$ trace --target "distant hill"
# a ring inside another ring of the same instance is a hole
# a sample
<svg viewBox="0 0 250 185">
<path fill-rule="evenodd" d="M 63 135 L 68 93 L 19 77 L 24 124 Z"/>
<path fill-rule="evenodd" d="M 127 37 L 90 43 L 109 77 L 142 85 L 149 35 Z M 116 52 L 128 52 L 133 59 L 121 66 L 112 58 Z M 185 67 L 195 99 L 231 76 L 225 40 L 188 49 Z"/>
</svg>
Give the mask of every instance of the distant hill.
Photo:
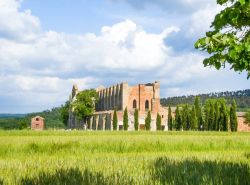
<svg viewBox="0 0 250 185">
<path fill-rule="evenodd" d="M 0 129 L 19 129 L 21 124 L 23 125 L 27 125 L 29 127 L 31 122 L 31 118 L 38 115 L 44 118 L 45 118 L 46 128 L 50 129 L 51 128 L 65 128 L 65 126 L 61 120 L 60 119 L 60 107 L 55 107 L 57 108 L 53 108 L 50 110 L 46 110 L 42 112 L 31 113 L 25 114 L 0 114 Z"/>
<path fill-rule="evenodd" d="M 161 101 L 161 105 L 166 106 L 176 106 L 179 104 L 193 104 L 196 96 L 199 96 L 201 99 L 201 101 L 204 105 L 205 100 L 211 98 L 224 98 L 226 99 L 228 104 L 230 104 L 234 98 L 236 102 L 239 110 L 241 109 L 244 110 L 250 107 L 250 89 L 245 89 L 247 90 L 232 91 L 218 92 L 214 92 L 206 94 L 202 94 L 185 96 L 179 96 L 166 98 L 162 98 Z"/>
<path fill-rule="evenodd" d="M 4 113 L 0 113 L 0 118 L 23 118 L 27 115 L 25 114 L 12 114 Z"/>
</svg>

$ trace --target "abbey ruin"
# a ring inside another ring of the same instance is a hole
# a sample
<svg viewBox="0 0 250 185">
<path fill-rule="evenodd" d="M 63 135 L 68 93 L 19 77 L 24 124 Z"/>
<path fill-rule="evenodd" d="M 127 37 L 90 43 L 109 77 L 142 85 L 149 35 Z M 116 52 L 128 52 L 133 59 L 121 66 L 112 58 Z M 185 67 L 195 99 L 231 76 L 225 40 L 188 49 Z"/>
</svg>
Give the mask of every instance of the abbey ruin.
<svg viewBox="0 0 250 185">
<path fill-rule="evenodd" d="M 122 130 L 123 122 L 123 112 L 126 107 L 128 111 L 129 123 L 129 130 L 134 130 L 134 113 L 135 109 L 139 109 L 139 125 L 140 129 L 144 129 L 145 119 L 149 110 L 151 113 L 152 120 L 151 123 L 151 130 L 156 130 L 156 117 L 158 112 L 161 116 L 162 120 L 162 128 L 166 130 L 167 128 L 167 110 L 160 105 L 160 83 L 157 81 L 153 83 L 143 84 L 139 84 L 135 86 L 130 86 L 126 83 L 117 84 L 107 88 L 103 87 L 103 86 L 96 88 L 97 94 L 98 92 L 99 100 L 95 106 L 95 113 L 88 121 L 87 128 L 93 130 L 112 130 L 112 122 L 113 114 L 115 109 L 117 110 L 118 120 L 118 129 Z M 82 125 L 79 123 L 71 112 L 69 115 L 68 128 L 78 128 Z M 70 101 L 73 102 L 76 96 L 79 91 L 77 85 L 74 85 L 70 97 Z"/>
</svg>

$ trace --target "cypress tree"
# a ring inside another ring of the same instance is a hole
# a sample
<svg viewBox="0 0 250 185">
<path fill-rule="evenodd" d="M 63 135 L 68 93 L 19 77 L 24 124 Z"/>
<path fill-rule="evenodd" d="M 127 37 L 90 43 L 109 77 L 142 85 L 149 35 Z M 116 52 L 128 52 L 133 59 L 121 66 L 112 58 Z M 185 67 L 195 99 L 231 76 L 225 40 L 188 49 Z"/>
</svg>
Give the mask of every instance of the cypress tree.
<svg viewBox="0 0 250 185">
<path fill-rule="evenodd" d="M 117 112 L 115 108 L 113 116 L 113 130 L 117 130 L 118 121 Z"/>
<path fill-rule="evenodd" d="M 148 111 L 147 116 L 145 120 L 145 126 L 146 130 L 150 130 L 151 126 L 151 115 L 150 111 Z"/>
<path fill-rule="evenodd" d="M 200 97 L 196 96 L 195 99 L 195 103 L 194 103 L 196 115 L 198 116 L 199 112 L 200 104 Z"/>
<path fill-rule="evenodd" d="M 204 129 L 203 120 L 202 110 L 201 106 L 200 97 L 196 96 L 195 99 L 195 104 L 194 102 L 195 106 L 196 115 L 198 122 L 198 126 L 199 130 L 203 130 Z"/>
<path fill-rule="evenodd" d="M 137 132 L 138 131 L 139 121 L 139 113 L 138 109 L 135 109 L 134 116 L 134 128 Z"/>
<path fill-rule="evenodd" d="M 178 105 L 176 109 L 175 122 L 176 130 L 181 130 L 182 126 L 181 114 L 179 108 L 179 107 Z"/>
<path fill-rule="evenodd" d="M 205 103 L 204 109 L 205 115 L 204 128 L 202 129 L 207 130 L 208 130 L 209 124 L 210 119 L 209 121 L 210 113 L 210 101 L 212 100 L 208 99 L 207 99 Z"/>
<path fill-rule="evenodd" d="M 123 128 L 124 130 L 128 130 L 128 117 L 127 106 L 124 111 L 123 118 Z"/>
<path fill-rule="evenodd" d="M 209 107 L 210 105 L 209 109 L 208 122 L 208 130 L 213 130 L 214 126 L 214 121 L 215 115 L 214 108 L 214 104 L 213 100 L 210 100 Z"/>
<path fill-rule="evenodd" d="M 214 122 L 215 129 L 213 130 L 219 131 L 220 127 L 219 121 L 220 119 L 220 109 L 219 104 L 220 104 L 218 100 L 217 100 L 215 104 L 215 121 L 214 119 L 215 123 Z"/>
<path fill-rule="evenodd" d="M 230 127 L 232 132 L 237 131 L 238 124 L 236 112 L 236 103 L 234 99 L 230 108 Z"/>
<path fill-rule="evenodd" d="M 184 106 L 182 112 L 182 122 L 183 130 L 188 130 L 189 128 L 189 114 L 188 116 L 189 112 L 189 109 L 187 104 L 185 105 Z"/>
<path fill-rule="evenodd" d="M 157 115 L 156 124 L 157 130 L 162 130 L 161 123 L 161 116 L 158 112 Z"/>
<path fill-rule="evenodd" d="M 224 97 L 222 100 L 221 98 L 221 104 L 220 113 L 221 111 L 220 118 L 220 130 L 223 131 L 228 131 L 228 116 L 227 109 Z"/>
<path fill-rule="evenodd" d="M 173 130 L 173 120 L 172 115 L 171 108 L 169 105 L 168 112 L 168 128 L 169 130 Z"/>
<path fill-rule="evenodd" d="M 195 108 L 193 105 L 191 112 L 191 117 L 190 124 L 191 130 L 197 130 L 198 128 L 198 120 L 196 114 Z"/>
</svg>

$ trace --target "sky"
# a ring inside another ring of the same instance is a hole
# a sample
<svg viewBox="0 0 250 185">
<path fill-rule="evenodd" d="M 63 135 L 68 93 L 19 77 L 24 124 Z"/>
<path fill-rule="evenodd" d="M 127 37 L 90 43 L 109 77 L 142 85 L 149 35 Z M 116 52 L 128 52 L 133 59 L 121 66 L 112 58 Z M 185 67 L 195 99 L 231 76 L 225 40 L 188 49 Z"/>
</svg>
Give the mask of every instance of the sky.
<svg viewBox="0 0 250 185">
<path fill-rule="evenodd" d="M 73 84 L 78 84 L 79 89 L 95 88 L 101 85 L 109 86 L 123 82 L 127 82 L 131 85 L 160 81 L 161 87 L 161 97 L 166 97 L 233 90 L 238 90 L 250 88 L 246 72 L 236 73 L 228 66 L 218 71 L 213 68 L 203 66 L 202 61 L 208 54 L 194 49 L 194 43 L 208 31 L 215 15 L 224 8 L 217 5 L 215 0 L 102 0 L 62 0 L 58 1 L 44 0 L 0 0 L 0 113 L 24 113 L 41 111 L 59 106 L 68 100 Z"/>
</svg>

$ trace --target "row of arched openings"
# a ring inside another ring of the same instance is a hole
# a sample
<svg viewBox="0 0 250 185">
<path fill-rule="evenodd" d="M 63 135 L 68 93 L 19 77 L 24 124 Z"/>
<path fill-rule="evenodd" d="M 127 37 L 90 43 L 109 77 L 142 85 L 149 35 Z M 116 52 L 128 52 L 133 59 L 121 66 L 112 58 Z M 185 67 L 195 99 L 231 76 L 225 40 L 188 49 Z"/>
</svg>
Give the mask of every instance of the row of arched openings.
<svg viewBox="0 0 250 185">
<path fill-rule="evenodd" d="M 147 99 L 145 102 L 145 109 L 149 109 L 149 101 Z M 136 109 L 137 107 L 137 101 L 135 100 L 133 100 L 133 108 Z"/>
</svg>

